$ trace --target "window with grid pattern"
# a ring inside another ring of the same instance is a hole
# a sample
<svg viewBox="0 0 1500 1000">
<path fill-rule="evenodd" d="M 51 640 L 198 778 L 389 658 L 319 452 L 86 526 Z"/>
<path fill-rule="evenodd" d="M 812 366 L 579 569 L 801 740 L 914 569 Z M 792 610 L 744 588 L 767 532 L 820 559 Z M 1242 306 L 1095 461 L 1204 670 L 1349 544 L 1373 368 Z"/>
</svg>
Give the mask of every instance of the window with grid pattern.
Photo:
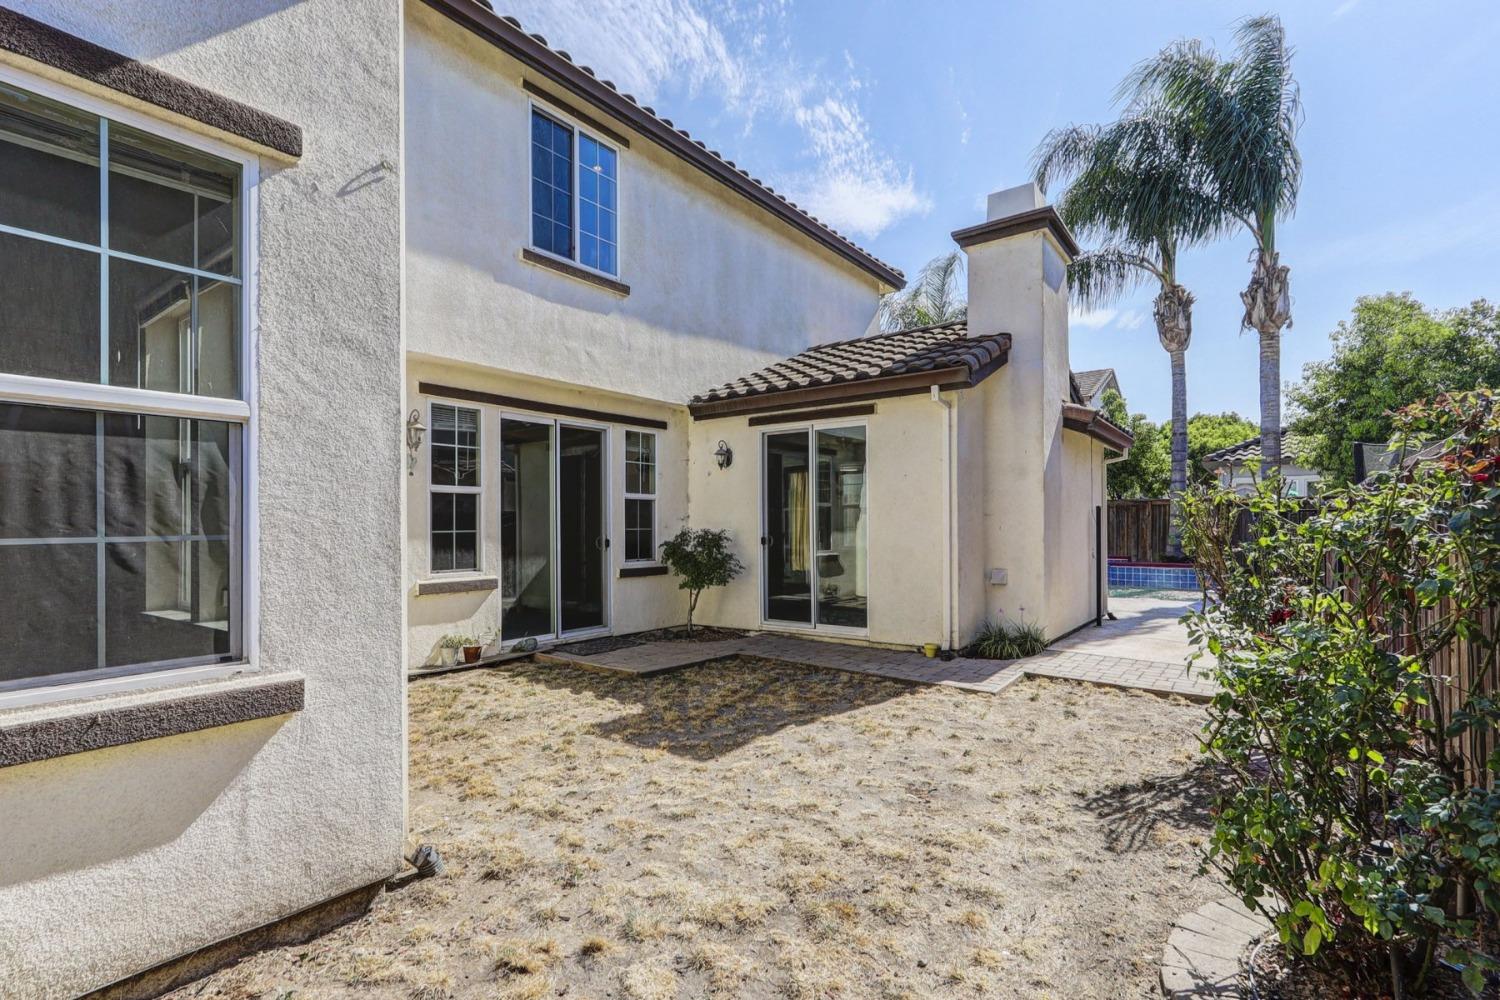
<svg viewBox="0 0 1500 1000">
<path fill-rule="evenodd" d="M 625 433 L 626 451 L 626 484 L 625 488 L 626 542 L 625 558 L 627 562 L 652 562 L 656 561 L 655 530 L 657 483 L 656 460 L 656 434 L 628 429 Z"/>
<path fill-rule="evenodd" d="M 481 489 L 480 468 L 479 410 L 434 403 L 431 414 L 432 424 L 430 454 L 431 549 L 430 567 L 433 572 L 472 571 L 479 569 L 478 526 L 479 498 Z"/>
<path fill-rule="evenodd" d="M 572 201 L 573 130 L 539 111 L 532 111 L 532 242 L 538 248 L 563 257 L 573 258 Z"/>
</svg>

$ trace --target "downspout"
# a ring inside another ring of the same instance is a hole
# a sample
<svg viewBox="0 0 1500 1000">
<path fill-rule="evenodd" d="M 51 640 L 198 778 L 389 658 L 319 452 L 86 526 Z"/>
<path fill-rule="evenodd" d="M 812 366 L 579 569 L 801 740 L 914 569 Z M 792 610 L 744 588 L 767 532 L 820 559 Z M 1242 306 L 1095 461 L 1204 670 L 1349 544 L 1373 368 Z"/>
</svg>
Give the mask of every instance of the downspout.
<svg viewBox="0 0 1500 1000">
<path fill-rule="evenodd" d="M 944 491 L 945 532 L 943 590 L 943 643 L 945 648 L 952 650 L 954 627 L 954 589 L 953 582 L 956 541 L 954 537 L 956 519 L 953 508 L 955 492 L 953 485 L 954 464 L 951 455 L 953 406 L 942 398 L 940 387 L 935 384 L 930 387 L 930 400 L 943 409 L 942 479 Z"/>
<path fill-rule="evenodd" d="M 1103 463 L 1105 474 L 1101 484 L 1101 506 L 1106 515 L 1103 536 L 1103 545 L 1108 546 L 1108 524 L 1107 520 L 1108 502 L 1107 484 L 1108 472 L 1108 467 L 1129 457 L 1131 448 L 1127 448 L 1112 458 L 1108 457 L 1104 458 Z M 1105 576 L 1106 584 L 1104 589 L 1106 609 L 1108 594 L 1107 577 L 1108 555 L 1104 550 L 1095 555 Z M 1105 610 L 1103 615 L 1112 621 L 1117 620 L 1112 612 Z"/>
</svg>

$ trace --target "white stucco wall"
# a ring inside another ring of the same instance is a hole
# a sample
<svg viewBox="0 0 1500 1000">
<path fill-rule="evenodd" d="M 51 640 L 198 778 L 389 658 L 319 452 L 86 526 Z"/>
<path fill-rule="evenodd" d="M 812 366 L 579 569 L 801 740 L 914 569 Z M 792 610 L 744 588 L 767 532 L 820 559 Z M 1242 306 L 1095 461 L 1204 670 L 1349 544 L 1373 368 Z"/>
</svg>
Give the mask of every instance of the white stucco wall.
<svg viewBox="0 0 1500 1000">
<path fill-rule="evenodd" d="M 523 66 L 420 3 L 408 4 L 406 65 L 408 338 L 412 351 L 495 369 L 683 404 L 694 394 L 803 349 L 814 341 L 849 339 L 875 330 L 880 287 L 874 278 L 617 122 L 608 123 L 633 141 L 619 152 L 620 279 L 631 287 L 627 297 L 519 259 L 521 249 L 530 245 L 530 95 L 521 89 Z"/>
<path fill-rule="evenodd" d="M 185 7 L 177 0 L 136 0 L 127 4 L 79 4 L 70 0 L 19 0 L 18 10 L 296 123 L 304 129 L 306 154 L 294 165 L 263 161 L 259 189 L 257 492 L 261 671 L 305 676 L 306 706 L 300 713 L 0 770 L 0 985 L 6 996 L 69 997 L 383 878 L 399 868 L 404 832 L 405 708 L 400 477 L 402 398 L 400 207 L 399 170 L 400 3 L 396 0 L 264 0 Z"/>
</svg>

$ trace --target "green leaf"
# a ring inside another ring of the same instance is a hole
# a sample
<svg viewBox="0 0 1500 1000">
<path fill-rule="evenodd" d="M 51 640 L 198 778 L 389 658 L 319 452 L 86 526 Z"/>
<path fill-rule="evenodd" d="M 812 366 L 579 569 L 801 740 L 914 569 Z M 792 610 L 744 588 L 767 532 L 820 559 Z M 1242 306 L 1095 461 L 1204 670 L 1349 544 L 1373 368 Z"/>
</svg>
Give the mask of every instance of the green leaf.
<svg viewBox="0 0 1500 1000">
<path fill-rule="evenodd" d="M 1323 937 L 1323 930 L 1318 926 L 1314 924 L 1306 933 L 1303 939 L 1303 945 L 1304 955 L 1310 956 L 1315 954 L 1322 943 Z"/>
<path fill-rule="evenodd" d="M 1377 765 L 1383 765 L 1385 758 L 1379 751 L 1373 750 L 1365 750 L 1365 756 Z"/>
<path fill-rule="evenodd" d="M 1482 994 L 1485 984 L 1485 979 L 1482 969 L 1476 964 L 1470 963 L 1464 967 L 1462 974 L 1463 983 L 1475 997 Z"/>
</svg>

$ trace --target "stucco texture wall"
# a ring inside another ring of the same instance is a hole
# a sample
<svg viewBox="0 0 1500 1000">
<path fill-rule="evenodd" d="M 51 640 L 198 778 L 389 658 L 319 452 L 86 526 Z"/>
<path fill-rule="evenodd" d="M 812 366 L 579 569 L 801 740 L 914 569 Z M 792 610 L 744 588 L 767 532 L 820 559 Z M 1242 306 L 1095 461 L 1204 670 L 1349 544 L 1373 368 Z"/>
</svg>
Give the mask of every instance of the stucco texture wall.
<svg viewBox="0 0 1500 1000">
<path fill-rule="evenodd" d="M 398 869 L 404 834 L 404 710 L 400 428 L 402 416 L 400 129 L 401 13 L 399 0 L 263 0 L 185 7 L 176 0 L 105 4 L 20 0 L 18 10 L 289 120 L 305 130 L 305 155 L 295 164 L 263 162 L 259 188 L 258 461 L 260 669 L 306 676 L 306 706 L 293 715 L 0 770 L 0 835 L 8 860 L 0 866 L 0 993 L 30 997 L 69 997 L 382 878 Z"/>
<path fill-rule="evenodd" d="M 480 566 L 475 572 L 432 571 L 429 462 L 431 438 L 422 444 L 413 475 L 406 478 L 408 567 L 407 580 L 410 632 L 408 663 L 411 667 L 438 662 L 438 641 L 449 632 L 480 636 L 501 626 L 503 597 L 499 589 L 417 596 L 418 584 L 425 582 L 496 578 L 501 569 L 500 438 L 502 415 L 533 421 L 555 420 L 587 426 L 602 424 L 607 431 L 606 492 L 610 544 L 606 555 L 605 592 L 611 630 L 621 634 L 674 625 L 685 620 L 686 602 L 671 576 L 620 577 L 625 561 L 625 430 L 644 430 L 657 435 L 657 542 L 675 532 L 687 515 L 688 414 L 684 407 L 430 359 L 412 358 L 408 368 L 408 410 L 417 409 L 428 424 L 431 402 L 474 408 L 480 413 Z M 667 422 L 666 429 L 643 428 L 616 421 L 576 418 L 420 393 L 422 381 L 558 406 L 630 415 Z"/>
<path fill-rule="evenodd" d="M 419 2 L 408 6 L 406 70 L 407 168 L 408 223 L 408 334 L 412 351 L 498 369 L 676 403 L 756 368 L 798 352 L 813 342 L 853 338 L 875 330 L 879 282 L 639 135 L 619 153 L 620 279 L 631 287 L 627 297 L 519 259 L 520 250 L 530 245 L 530 95 L 522 90 L 523 66 Z M 633 135 L 617 121 L 611 128 Z"/>
</svg>

